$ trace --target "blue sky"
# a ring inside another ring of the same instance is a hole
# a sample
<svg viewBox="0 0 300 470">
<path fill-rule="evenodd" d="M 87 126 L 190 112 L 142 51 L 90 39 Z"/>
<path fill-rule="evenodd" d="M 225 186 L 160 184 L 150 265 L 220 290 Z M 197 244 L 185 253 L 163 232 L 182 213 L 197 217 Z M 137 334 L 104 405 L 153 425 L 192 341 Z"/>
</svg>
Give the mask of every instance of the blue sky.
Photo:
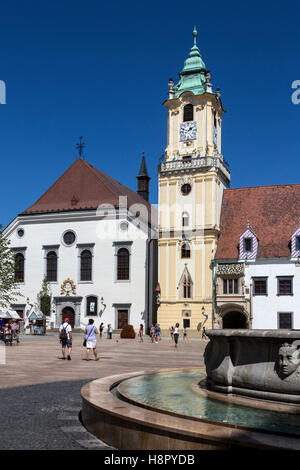
<svg viewBox="0 0 300 470">
<path fill-rule="evenodd" d="M 85 159 L 134 190 L 143 150 L 151 179 L 151 202 L 157 203 L 157 164 L 166 146 L 167 113 L 162 104 L 167 95 L 169 76 L 176 80 L 193 43 L 192 32 L 195 23 L 198 30 L 197 42 L 206 66 L 211 72 L 214 88 L 220 87 L 223 105 L 227 112 L 223 119 L 223 154 L 231 167 L 232 187 L 299 183 L 300 105 L 291 104 L 292 82 L 300 79 L 299 2 L 288 1 L 284 4 L 273 2 L 192 1 L 183 3 L 176 0 L 142 2 L 117 0 L 113 2 L 66 0 L 12 0 L 1 4 L 0 25 L 0 77 L 7 85 L 7 105 L 0 105 L 0 152 L 1 156 L 0 221 L 4 226 L 36 200 L 77 158 L 76 144 L 82 134 L 86 144 Z"/>
</svg>

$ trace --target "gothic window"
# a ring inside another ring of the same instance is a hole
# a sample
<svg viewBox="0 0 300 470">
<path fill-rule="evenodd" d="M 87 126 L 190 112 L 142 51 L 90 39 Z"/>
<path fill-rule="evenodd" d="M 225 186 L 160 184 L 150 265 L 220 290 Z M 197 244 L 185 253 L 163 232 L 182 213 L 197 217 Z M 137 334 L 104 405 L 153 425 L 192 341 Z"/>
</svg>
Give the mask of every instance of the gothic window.
<svg viewBox="0 0 300 470">
<path fill-rule="evenodd" d="M 53 282 L 57 281 L 57 255 L 54 251 L 50 251 L 47 255 L 47 259 L 46 257 L 47 263 L 47 267 L 46 272 L 47 278 L 49 282 Z"/>
<path fill-rule="evenodd" d="M 24 255 L 21 253 L 17 253 L 15 256 L 15 262 L 14 277 L 16 282 L 24 282 Z"/>
<path fill-rule="evenodd" d="M 193 285 L 191 277 L 189 272 L 187 268 L 186 267 L 181 278 L 180 283 L 180 294 L 181 298 L 186 298 L 184 299 L 192 298 L 192 287 Z"/>
<path fill-rule="evenodd" d="M 117 257 L 117 280 L 129 280 L 129 251 L 125 248 L 121 248 L 118 250 Z"/>
<path fill-rule="evenodd" d="M 183 122 L 192 121 L 193 121 L 194 113 L 193 109 L 193 105 L 191 104 L 186 104 L 188 105 L 184 106 L 183 121 Z"/>
<path fill-rule="evenodd" d="M 190 258 L 191 256 L 191 251 L 189 243 L 185 242 L 187 243 L 183 243 L 181 247 L 181 258 Z"/>
<path fill-rule="evenodd" d="M 83 250 L 80 257 L 81 261 L 81 265 L 80 274 L 81 272 L 80 280 L 83 281 L 91 281 L 92 279 L 92 255 L 90 251 L 88 250 Z"/>
<path fill-rule="evenodd" d="M 87 296 L 87 308 L 86 315 L 89 316 L 96 316 L 97 314 L 97 297 L 93 296 L 89 296 L 88 298 Z"/>
</svg>

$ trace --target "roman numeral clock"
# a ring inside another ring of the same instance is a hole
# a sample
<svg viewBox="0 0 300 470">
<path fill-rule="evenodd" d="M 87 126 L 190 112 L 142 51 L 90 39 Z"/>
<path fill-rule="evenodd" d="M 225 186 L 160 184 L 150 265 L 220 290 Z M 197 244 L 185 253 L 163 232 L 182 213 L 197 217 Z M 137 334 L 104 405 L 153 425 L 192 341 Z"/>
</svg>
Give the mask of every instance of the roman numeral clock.
<svg viewBox="0 0 300 470">
<path fill-rule="evenodd" d="M 197 128 L 196 121 L 192 121 L 194 122 L 184 122 L 180 124 L 179 135 L 180 133 L 180 141 L 182 141 L 195 140 L 197 135 Z"/>
</svg>

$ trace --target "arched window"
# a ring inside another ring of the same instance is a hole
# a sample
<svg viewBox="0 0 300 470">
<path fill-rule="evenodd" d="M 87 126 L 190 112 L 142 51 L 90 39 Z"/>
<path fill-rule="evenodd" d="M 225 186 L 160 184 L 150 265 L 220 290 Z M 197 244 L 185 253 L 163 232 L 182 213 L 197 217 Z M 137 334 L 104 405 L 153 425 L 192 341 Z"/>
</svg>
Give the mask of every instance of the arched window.
<svg viewBox="0 0 300 470">
<path fill-rule="evenodd" d="M 185 227 L 189 226 L 189 214 L 187 212 L 183 212 L 182 215 L 182 226 Z"/>
<path fill-rule="evenodd" d="M 80 268 L 81 278 L 80 276 L 81 281 L 91 281 L 92 279 L 92 255 L 90 251 L 88 250 L 83 250 L 80 257 L 81 259 L 81 270 Z"/>
<path fill-rule="evenodd" d="M 17 253 L 15 256 L 15 262 L 14 277 L 16 282 L 24 282 L 24 255 L 21 253 Z"/>
<path fill-rule="evenodd" d="M 183 243 L 181 247 L 181 258 L 190 258 L 191 256 L 191 251 L 189 243 Z"/>
<path fill-rule="evenodd" d="M 180 281 L 180 297 L 185 299 L 192 298 L 192 290 L 193 284 L 190 273 L 189 272 L 187 268 L 185 268 Z"/>
<path fill-rule="evenodd" d="M 57 255 L 54 251 L 50 251 L 47 255 L 47 267 L 46 271 L 47 279 L 49 282 L 53 282 L 57 281 Z"/>
<path fill-rule="evenodd" d="M 183 121 L 183 122 L 192 121 L 193 121 L 194 117 L 193 105 L 191 104 L 186 104 L 188 105 L 184 106 Z"/>
<path fill-rule="evenodd" d="M 125 248 L 121 248 L 118 250 L 117 257 L 117 280 L 129 280 L 129 253 L 127 249 Z"/>
</svg>

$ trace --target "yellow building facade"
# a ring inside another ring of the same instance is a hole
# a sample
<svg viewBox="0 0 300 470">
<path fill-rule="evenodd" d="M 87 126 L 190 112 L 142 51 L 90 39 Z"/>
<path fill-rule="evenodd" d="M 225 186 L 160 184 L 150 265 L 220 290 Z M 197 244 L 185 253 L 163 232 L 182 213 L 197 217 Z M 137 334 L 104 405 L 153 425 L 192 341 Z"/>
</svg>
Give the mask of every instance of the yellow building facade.
<svg viewBox="0 0 300 470">
<path fill-rule="evenodd" d="M 230 173 L 221 153 L 221 123 L 224 112 L 219 93 L 213 93 L 209 73 L 206 69 L 196 43 L 197 32 L 193 30 L 194 44 L 180 74 L 179 83 L 175 86 L 170 78 L 168 99 L 164 103 L 168 111 L 168 140 L 164 158 L 159 167 L 159 283 L 160 287 L 158 319 L 162 332 L 165 333 L 178 322 L 181 328 L 186 327 L 190 336 L 198 336 L 204 324 L 207 328 L 212 327 L 212 272 L 211 263 L 215 253 L 220 229 L 220 216 L 223 190 L 230 185 Z"/>
</svg>

